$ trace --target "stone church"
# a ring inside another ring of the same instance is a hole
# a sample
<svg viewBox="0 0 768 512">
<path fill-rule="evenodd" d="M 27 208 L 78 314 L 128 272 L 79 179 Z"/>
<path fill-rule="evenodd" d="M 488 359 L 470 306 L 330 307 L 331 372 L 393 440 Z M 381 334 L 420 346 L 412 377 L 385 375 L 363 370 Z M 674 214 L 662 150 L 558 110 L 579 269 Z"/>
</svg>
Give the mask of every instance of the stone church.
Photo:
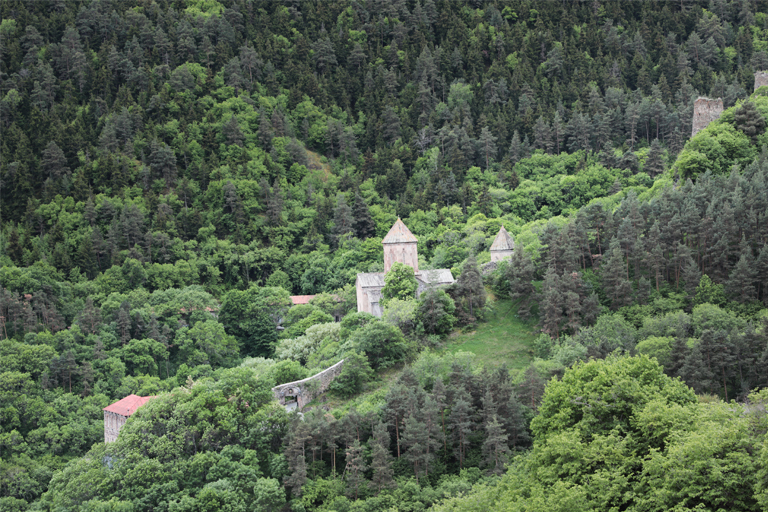
<svg viewBox="0 0 768 512">
<path fill-rule="evenodd" d="M 424 270 L 418 269 L 417 239 L 399 218 L 382 241 L 384 252 L 384 272 L 357 274 L 356 285 L 358 312 L 367 312 L 378 317 L 382 316 L 383 309 L 380 303 L 381 299 L 381 292 L 385 284 L 384 277 L 394 263 L 398 262 L 413 267 L 418 286 L 417 291 L 417 297 L 424 291 L 432 287 L 449 285 L 455 282 L 450 269 Z"/>
</svg>

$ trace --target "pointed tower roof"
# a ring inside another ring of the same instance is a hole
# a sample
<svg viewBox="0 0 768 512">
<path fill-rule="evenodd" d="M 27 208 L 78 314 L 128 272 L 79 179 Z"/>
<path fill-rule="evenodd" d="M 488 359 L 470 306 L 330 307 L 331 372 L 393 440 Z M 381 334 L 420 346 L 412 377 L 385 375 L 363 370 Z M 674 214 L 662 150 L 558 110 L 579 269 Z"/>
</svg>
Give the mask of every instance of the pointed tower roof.
<svg viewBox="0 0 768 512">
<path fill-rule="evenodd" d="M 514 250 L 514 241 L 513 237 L 509 234 L 502 225 L 490 248 L 491 251 L 499 251 Z"/>
<path fill-rule="evenodd" d="M 406 243 L 414 243 L 418 242 L 416 238 L 405 225 L 399 217 L 388 233 L 382 241 L 383 244 Z"/>
</svg>

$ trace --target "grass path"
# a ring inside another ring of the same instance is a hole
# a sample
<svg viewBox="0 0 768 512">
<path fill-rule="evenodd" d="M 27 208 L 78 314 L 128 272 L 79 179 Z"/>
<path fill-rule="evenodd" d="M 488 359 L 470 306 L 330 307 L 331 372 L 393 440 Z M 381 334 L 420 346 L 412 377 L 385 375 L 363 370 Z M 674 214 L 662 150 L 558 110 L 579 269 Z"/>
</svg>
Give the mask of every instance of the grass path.
<svg viewBox="0 0 768 512">
<path fill-rule="evenodd" d="M 537 335 L 534 321 L 524 322 L 515 316 L 517 308 L 511 300 L 497 300 L 494 305 L 494 310 L 484 322 L 478 322 L 470 332 L 458 332 L 451 335 L 448 340 L 444 349 L 447 352 L 454 353 L 460 350 L 475 353 L 479 362 L 486 366 L 500 366 L 503 362 L 511 369 L 525 369 L 533 358 L 533 342 Z"/>
</svg>

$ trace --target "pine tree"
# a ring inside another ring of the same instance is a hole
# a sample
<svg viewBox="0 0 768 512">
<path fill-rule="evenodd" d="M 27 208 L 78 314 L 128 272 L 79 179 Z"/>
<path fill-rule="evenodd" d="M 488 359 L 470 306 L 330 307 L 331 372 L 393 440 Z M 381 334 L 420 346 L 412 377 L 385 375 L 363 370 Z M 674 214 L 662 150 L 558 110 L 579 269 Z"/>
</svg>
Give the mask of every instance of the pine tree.
<svg viewBox="0 0 768 512">
<path fill-rule="evenodd" d="M 117 314 L 117 318 L 116 322 L 121 342 L 123 347 L 131 337 L 130 329 L 131 331 L 130 306 L 128 302 L 124 300 L 119 307 Z"/>
<path fill-rule="evenodd" d="M 501 424 L 494 413 L 491 420 L 485 424 L 486 438 L 483 444 L 482 449 L 485 464 L 488 468 L 488 474 L 502 475 L 509 458 L 509 448 L 507 444 L 508 438 Z"/>
<path fill-rule="evenodd" d="M 67 161 L 63 152 L 54 141 L 50 141 L 43 152 L 41 162 L 43 170 L 51 179 L 56 179 L 70 174 L 70 169 L 67 165 Z"/>
<path fill-rule="evenodd" d="M 365 483 L 364 473 L 367 469 L 359 440 L 355 439 L 351 445 L 346 449 L 346 466 L 345 470 L 347 489 L 347 494 L 355 500 L 357 500 L 360 489 Z"/>
<path fill-rule="evenodd" d="M 749 101 L 744 101 L 738 109 L 734 112 L 734 116 L 736 127 L 746 135 L 751 138 L 752 142 L 756 144 L 757 137 L 765 131 L 766 124 L 762 115 L 758 111 L 753 102 Z"/>
<path fill-rule="evenodd" d="M 533 410 L 537 410 L 539 404 L 544 392 L 545 384 L 534 365 L 530 365 L 526 371 L 525 371 L 523 380 L 519 386 L 521 399 Z"/>
<path fill-rule="evenodd" d="M 222 134 L 227 144 L 240 146 L 243 147 L 244 136 L 241 130 L 237 118 L 232 114 L 228 121 L 222 125 Z"/>
<path fill-rule="evenodd" d="M 307 479 L 306 454 L 306 449 L 307 443 L 310 439 L 310 427 L 309 423 L 300 420 L 296 420 L 290 433 L 286 450 L 286 457 L 288 461 L 289 469 L 289 474 L 285 476 L 284 481 L 285 485 L 291 488 L 293 493 L 297 496 L 301 496 L 303 487 L 306 483 Z"/>
<path fill-rule="evenodd" d="M 626 276 L 626 263 L 619 244 L 618 238 L 615 237 L 611 240 L 609 249 L 606 255 L 607 261 L 601 266 L 601 274 L 603 283 L 603 287 L 607 296 L 611 302 L 611 308 L 615 310 L 630 303 L 632 298 L 631 294 L 632 290 L 631 285 Z"/>
<path fill-rule="evenodd" d="M 743 303 L 748 302 L 756 298 L 756 292 L 754 286 L 755 278 L 756 280 L 754 259 L 751 254 L 751 250 L 747 249 L 747 251 L 743 252 L 738 262 L 733 269 L 726 284 L 726 292 L 736 301 Z"/>
<path fill-rule="evenodd" d="M 530 318 L 530 310 L 535 293 L 535 289 L 532 284 L 534 272 L 534 268 L 531 259 L 525 252 L 523 248 L 519 247 L 514 252 L 507 268 L 506 278 L 509 282 L 510 296 L 513 300 L 519 301 L 517 314 L 521 319 L 526 320 Z"/>
<path fill-rule="evenodd" d="M 454 442 L 454 450 L 459 462 L 459 467 L 463 468 L 467 451 L 470 445 L 470 436 L 473 432 L 472 409 L 470 402 L 471 398 L 462 388 L 457 394 L 452 405 L 450 414 L 448 419 L 451 431 L 451 436 Z"/>
<path fill-rule="evenodd" d="M 689 256 L 686 263 L 684 265 L 682 272 L 682 277 L 685 284 L 685 290 L 691 303 L 695 297 L 695 293 L 701 279 L 701 273 L 695 260 Z"/>
<path fill-rule="evenodd" d="M 513 165 L 517 163 L 523 156 L 523 150 L 521 140 L 519 134 L 516 129 L 513 134 L 508 152 L 510 160 Z"/>
<path fill-rule="evenodd" d="M 353 233 L 355 220 L 353 216 L 352 208 L 349 207 L 343 194 L 339 193 L 337 196 L 337 204 L 334 210 L 334 225 L 332 230 L 336 243 L 338 244 L 343 236 L 349 233 Z"/>
<path fill-rule="evenodd" d="M 651 178 L 655 178 L 658 175 L 664 172 L 665 168 L 663 157 L 663 150 L 658 139 L 654 139 L 652 143 L 644 165 L 643 169 Z"/>
<path fill-rule="evenodd" d="M 542 302 L 540 307 L 542 312 L 542 331 L 548 334 L 553 338 L 559 337 L 561 326 L 563 322 L 563 306 L 564 300 L 559 285 L 560 278 L 551 265 L 546 272 L 542 286 Z"/>
<path fill-rule="evenodd" d="M 362 240 L 366 239 L 374 235 L 376 227 L 375 223 L 371 217 L 369 209 L 359 192 L 356 192 L 355 197 L 355 201 L 353 209 L 353 226 L 356 236 Z"/>
<path fill-rule="evenodd" d="M 551 153 L 552 149 L 552 145 L 550 129 L 549 125 L 542 115 L 537 120 L 533 128 L 534 138 L 534 148 L 543 150 L 548 153 Z"/>
<path fill-rule="evenodd" d="M 373 472 L 372 482 L 380 493 L 385 488 L 390 488 L 394 486 L 394 475 L 392 467 L 392 456 L 390 450 L 390 436 L 385 424 L 379 421 L 373 429 L 373 436 L 370 442 L 372 459 L 371 464 L 371 468 Z"/>
<path fill-rule="evenodd" d="M 456 284 L 456 290 L 458 295 L 463 299 L 459 303 L 465 307 L 469 316 L 464 320 L 468 323 L 475 322 L 475 314 L 481 313 L 486 301 L 486 294 L 481 275 L 474 256 L 470 256 L 465 262 L 462 267 L 462 271 Z"/>
<path fill-rule="evenodd" d="M 405 419 L 402 437 L 402 445 L 405 449 L 404 458 L 413 465 L 414 474 L 417 479 L 421 476 L 422 472 L 426 472 L 428 463 L 428 446 L 429 440 L 425 424 L 417 419 L 413 414 Z"/>
<path fill-rule="evenodd" d="M 484 159 L 486 169 L 490 166 L 490 162 L 495 158 L 497 152 L 496 141 L 497 139 L 486 126 L 482 128 L 478 141 L 479 147 Z"/>
</svg>

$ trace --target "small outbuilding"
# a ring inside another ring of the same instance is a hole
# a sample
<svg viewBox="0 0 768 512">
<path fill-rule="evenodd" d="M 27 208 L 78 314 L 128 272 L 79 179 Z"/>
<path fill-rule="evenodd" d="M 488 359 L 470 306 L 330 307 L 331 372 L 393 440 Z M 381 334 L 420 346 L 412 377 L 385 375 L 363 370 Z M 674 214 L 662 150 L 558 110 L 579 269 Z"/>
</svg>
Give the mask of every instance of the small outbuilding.
<svg viewBox="0 0 768 512">
<path fill-rule="evenodd" d="M 116 441 L 120 430 L 125 424 L 128 418 L 137 410 L 154 396 L 143 397 L 132 394 L 114 403 L 103 409 L 104 413 L 104 442 L 108 443 Z"/>
</svg>

